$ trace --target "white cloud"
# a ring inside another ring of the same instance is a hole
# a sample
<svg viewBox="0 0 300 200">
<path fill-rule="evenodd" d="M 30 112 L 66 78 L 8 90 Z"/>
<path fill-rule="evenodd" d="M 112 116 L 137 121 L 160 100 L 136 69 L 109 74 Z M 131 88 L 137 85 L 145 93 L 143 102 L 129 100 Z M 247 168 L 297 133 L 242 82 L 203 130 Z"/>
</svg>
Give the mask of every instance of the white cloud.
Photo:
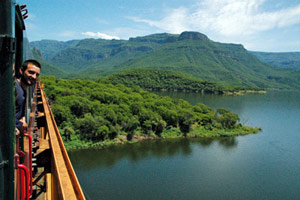
<svg viewBox="0 0 300 200">
<path fill-rule="evenodd" d="M 300 23 L 300 4 L 294 7 L 285 8 L 275 11 L 264 11 L 263 7 L 266 0 L 205 0 L 200 2 L 192 8 L 186 8 L 182 7 L 170 10 L 167 16 L 162 19 L 157 21 L 132 17 L 131 19 L 137 22 L 141 22 L 171 33 L 179 33 L 183 31 L 190 30 L 198 31 L 206 33 L 219 34 L 225 36 L 233 36 L 250 35 L 276 28 L 281 28 Z"/>
<path fill-rule="evenodd" d="M 80 34 L 90 37 L 105 39 L 110 40 L 115 39 L 119 40 L 120 38 L 116 36 L 113 36 L 98 32 L 83 32 Z"/>
<path fill-rule="evenodd" d="M 123 39 L 128 39 L 132 37 L 147 35 L 148 34 L 153 33 L 153 30 L 147 30 L 147 27 L 129 28 L 131 27 L 117 27 L 119 28 L 112 29 L 111 32 L 112 33 L 115 35 L 121 36 L 119 37 Z"/>
<path fill-rule="evenodd" d="M 294 8 L 289 8 L 271 12 L 261 11 L 260 7 L 261 8 L 264 2 L 263 0 L 257 0 L 235 1 L 227 0 L 219 6 L 215 4 L 214 7 L 207 5 L 205 9 L 201 9 L 194 13 L 195 19 L 199 19 L 204 20 L 204 23 L 199 24 L 195 23 L 192 25 L 195 25 L 202 29 L 208 29 L 212 31 L 217 32 L 223 35 L 231 36 L 240 35 L 248 35 L 263 31 L 269 30 L 274 28 L 278 28 L 300 23 L 300 5 Z M 216 2 L 218 0 L 212 0 Z M 205 19 L 209 19 L 206 22 Z"/>
<path fill-rule="evenodd" d="M 186 22 L 188 22 L 190 17 L 188 11 L 188 9 L 183 7 L 179 7 L 181 8 L 174 9 L 170 11 L 170 15 L 159 21 L 155 21 L 137 18 L 138 17 L 133 17 L 129 18 L 137 22 L 141 22 L 146 23 L 151 26 L 160 28 L 168 32 L 173 33 L 180 33 L 182 32 L 190 29 L 188 26 L 189 23 Z"/>
</svg>

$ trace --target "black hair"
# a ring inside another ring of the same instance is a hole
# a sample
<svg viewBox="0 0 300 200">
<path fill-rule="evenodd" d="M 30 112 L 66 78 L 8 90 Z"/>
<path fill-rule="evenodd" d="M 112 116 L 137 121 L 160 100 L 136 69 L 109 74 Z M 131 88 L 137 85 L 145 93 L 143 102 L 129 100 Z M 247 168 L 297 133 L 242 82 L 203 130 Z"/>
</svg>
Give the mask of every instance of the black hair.
<svg viewBox="0 0 300 200">
<path fill-rule="evenodd" d="M 27 68 L 28 64 L 30 64 L 30 63 L 36 66 L 41 69 L 41 64 L 37 61 L 32 59 L 28 59 L 30 60 L 27 60 L 23 63 L 21 69 L 22 67 L 22 71 L 25 71 Z"/>
</svg>

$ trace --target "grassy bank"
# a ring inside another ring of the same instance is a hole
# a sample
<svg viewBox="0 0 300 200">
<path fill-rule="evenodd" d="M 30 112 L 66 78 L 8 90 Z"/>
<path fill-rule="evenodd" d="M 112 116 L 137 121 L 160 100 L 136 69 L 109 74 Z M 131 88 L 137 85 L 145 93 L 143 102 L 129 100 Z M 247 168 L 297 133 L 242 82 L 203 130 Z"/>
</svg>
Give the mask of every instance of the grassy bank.
<svg viewBox="0 0 300 200">
<path fill-rule="evenodd" d="M 106 148 L 110 146 L 115 146 L 124 144 L 129 143 L 136 143 L 145 140 L 157 140 L 181 138 L 213 138 L 232 137 L 258 133 L 262 128 L 254 128 L 240 125 L 232 129 L 225 129 L 207 130 L 206 128 L 199 126 L 195 126 L 192 131 L 185 135 L 181 132 L 179 128 L 174 128 L 168 129 L 163 131 L 160 136 L 154 134 L 148 135 L 140 133 L 137 133 L 131 137 L 126 134 L 121 134 L 117 137 L 112 140 L 107 140 L 95 142 L 91 141 L 86 141 L 80 140 L 80 136 L 74 134 L 68 142 L 63 136 L 64 143 L 67 150 L 69 151 L 77 149 L 87 149 L 92 148 L 101 149 Z"/>
<path fill-rule="evenodd" d="M 238 91 L 226 91 L 225 90 L 224 95 L 239 95 L 237 96 L 242 95 L 254 93 L 261 94 L 264 94 L 268 92 L 265 90 L 240 90 Z"/>
</svg>

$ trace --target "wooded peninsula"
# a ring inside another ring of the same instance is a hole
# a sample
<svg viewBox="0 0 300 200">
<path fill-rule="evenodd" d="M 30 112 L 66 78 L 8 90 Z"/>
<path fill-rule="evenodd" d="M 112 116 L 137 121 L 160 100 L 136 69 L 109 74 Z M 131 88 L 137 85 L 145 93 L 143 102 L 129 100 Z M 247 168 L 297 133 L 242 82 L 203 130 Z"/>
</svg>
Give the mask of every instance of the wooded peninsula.
<svg viewBox="0 0 300 200">
<path fill-rule="evenodd" d="M 121 84 L 114 85 L 106 81 L 76 80 L 68 80 L 58 79 L 53 76 L 45 76 L 41 78 L 45 86 L 45 91 L 52 109 L 56 122 L 64 141 L 65 145 L 68 150 L 80 148 L 89 148 L 93 147 L 98 148 L 123 143 L 134 142 L 144 139 L 174 138 L 183 137 L 219 137 L 243 135 L 260 132 L 260 128 L 254 128 L 245 126 L 238 122 L 240 119 L 238 115 L 222 108 L 215 110 L 201 103 L 196 105 L 192 105 L 186 101 L 158 95 L 148 92 L 136 86 L 129 88 Z"/>
</svg>

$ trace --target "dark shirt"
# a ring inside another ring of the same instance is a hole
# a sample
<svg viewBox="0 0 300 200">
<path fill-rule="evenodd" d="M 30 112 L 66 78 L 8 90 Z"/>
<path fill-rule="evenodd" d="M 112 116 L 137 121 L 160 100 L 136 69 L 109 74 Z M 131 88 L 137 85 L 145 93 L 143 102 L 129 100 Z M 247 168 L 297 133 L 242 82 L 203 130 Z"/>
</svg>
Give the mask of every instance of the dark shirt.
<svg viewBox="0 0 300 200">
<path fill-rule="evenodd" d="M 20 130 L 23 124 L 24 123 L 20 121 L 25 115 L 26 97 L 26 90 L 23 89 L 20 82 L 15 78 L 14 83 L 15 81 L 15 100 L 16 118 L 16 128 L 18 128 Z"/>
</svg>

